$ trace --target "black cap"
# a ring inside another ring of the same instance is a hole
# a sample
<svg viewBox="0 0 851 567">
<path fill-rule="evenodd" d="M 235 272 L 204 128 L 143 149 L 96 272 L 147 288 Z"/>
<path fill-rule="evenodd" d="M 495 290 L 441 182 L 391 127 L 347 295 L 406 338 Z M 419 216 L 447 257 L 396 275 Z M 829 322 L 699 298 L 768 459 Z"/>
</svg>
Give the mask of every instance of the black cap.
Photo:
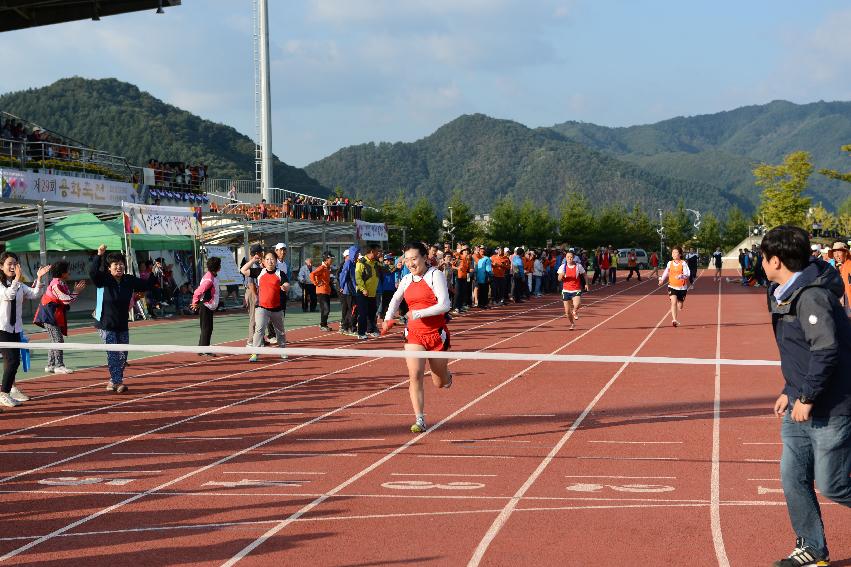
<svg viewBox="0 0 851 567">
<path fill-rule="evenodd" d="M 323 255 L 323 260 L 326 259 L 333 259 L 334 257 L 334 255 L 329 252 L 325 252 Z"/>
<path fill-rule="evenodd" d="M 260 253 L 262 254 L 264 250 L 263 246 L 258 244 L 254 245 L 252 245 L 250 249 L 250 254 L 253 255 Z"/>
</svg>

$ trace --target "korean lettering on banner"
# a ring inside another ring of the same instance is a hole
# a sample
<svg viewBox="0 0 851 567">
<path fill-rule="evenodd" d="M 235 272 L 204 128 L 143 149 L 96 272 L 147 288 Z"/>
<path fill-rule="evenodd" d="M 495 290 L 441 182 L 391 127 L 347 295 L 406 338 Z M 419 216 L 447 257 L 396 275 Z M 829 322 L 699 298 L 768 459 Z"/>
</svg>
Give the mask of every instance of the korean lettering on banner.
<svg viewBox="0 0 851 567">
<path fill-rule="evenodd" d="M 356 235 L 359 240 L 372 241 L 387 241 L 388 239 L 386 225 L 383 223 L 370 223 L 358 220 L 356 220 Z"/>
<path fill-rule="evenodd" d="M 122 203 L 125 221 L 125 232 L 129 234 L 175 235 L 200 236 L 200 207 L 175 207 Z"/>
<path fill-rule="evenodd" d="M 141 203 L 145 201 L 145 186 L 103 179 L 90 179 L 61 175 L 4 169 L 0 169 L 0 187 L 3 201 L 17 200 L 42 201 L 68 203 L 85 205 L 96 204 L 118 206 L 123 202 L 134 203 Z"/>
<path fill-rule="evenodd" d="M 210 246 L 206 245 L 205 248 L 207 258 L 219 257 L 221 260 L 221 268 L 217 275 L 221 285 L 225 285 L 242 284 L 244 279 L 237 266 L 233 252 L 229 247 L 223 246 Z"/>
</svg>

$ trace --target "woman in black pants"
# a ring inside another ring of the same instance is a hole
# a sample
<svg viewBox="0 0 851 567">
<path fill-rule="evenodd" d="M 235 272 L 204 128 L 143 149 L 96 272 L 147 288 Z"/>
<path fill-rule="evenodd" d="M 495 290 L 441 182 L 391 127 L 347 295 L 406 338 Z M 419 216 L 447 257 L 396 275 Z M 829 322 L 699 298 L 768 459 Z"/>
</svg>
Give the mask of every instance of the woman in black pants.
<svg viewBox="0 0 851 567">
<path fill-rule="evenodd" d="M 34 286 L 30 287 L 24 284 L 22 270 L 16 255 L 10 252 L 4 252 L 0 257 L 0 341 L 17 343 L 21 342 L 22 324 L 21 318 L 23 299 L 37 299 L 41 293 L 41 277 L 51 270 L 50 264 L 39 268 Z M 14 407 L 30 398 L 14 385 L 17 371 L 20 365 L 20 348 L 5 348 L 1 351 L 3 356 L 3 369 L 2 388 L 0 388 L 0 405 Z"/>
<path fill-rule="evenodd" d="M 207 260 L 207 272 L 203 277 L 198 287 L 194 292 L 191 307 L 193 311 L 199 310 L 200 330 L 199 346 L 210 346 L 213 329 L 213 315 L 219 305 L 220 289 L 217 273 L 221 268 L 221 259 L 217 257 L 212 257 Z M 199 356 L 216 356 L 212 353 L 199 353 Z"/>
</svg>

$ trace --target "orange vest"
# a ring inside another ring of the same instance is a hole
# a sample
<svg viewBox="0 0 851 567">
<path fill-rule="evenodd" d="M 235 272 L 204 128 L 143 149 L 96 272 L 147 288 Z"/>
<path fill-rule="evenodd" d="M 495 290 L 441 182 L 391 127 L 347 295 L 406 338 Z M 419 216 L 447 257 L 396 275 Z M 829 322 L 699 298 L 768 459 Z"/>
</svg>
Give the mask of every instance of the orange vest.
<svg viewBox="0 0 851 567">
<path fill-rule="evenodd" d="M 683 275 L 685 261 L 680 260 L 679 265 L 672 260 L 669 264 L 668 286 L 676 288 L 682 288 L 685 284 L 685 280 L 680 277 Z"/>
</svg>

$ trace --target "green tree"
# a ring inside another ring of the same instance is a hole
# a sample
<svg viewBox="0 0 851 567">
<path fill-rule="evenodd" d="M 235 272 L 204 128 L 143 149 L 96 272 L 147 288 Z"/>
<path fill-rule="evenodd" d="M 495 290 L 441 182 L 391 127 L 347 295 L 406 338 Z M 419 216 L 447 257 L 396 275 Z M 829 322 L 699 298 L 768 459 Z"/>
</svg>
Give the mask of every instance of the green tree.
<svg viewBox="0 0 851 567">
<path fill-rule="evenodd" d="M 490 223 L 487 228 L 486 237 L 491 245 L 499 245 L 503 244 L 518 245 L 521 243 L 524 237 L 519 210 L 511 195 L 507 195 L 498 201 L 492 210 L 490 216 Z"/>
<path fill-rule="evenodd" d="M 738 208 L 734 206 L 729 209 L 722 230 L 722 244 L 725 252 L 736 246 L 747 236 L 749 223 L 743 212 Z"/>
<path fill-rule="evenodd" d="M 840 216 L 847 215 L 851 215 L 851 196 L 848 197 L 839 207 L 837 210 L 837 215 Z"/>
<path fill-rule="evenodd" d="M 810 203 L 810 198 L 802 196 L 803 191 L 807 188 L 809 179 L 813 171 L 813 166 L 808 152 L 798 151 L 787 155 L 781 165 L 760 164 L 753 171 L 756 181 L 756 185 L 763 188 L 759 211 L 764 223 L 769 229 L 782 224 L 791 224 L 804 227 L 806 222 L 806 216 Z"/>
<path fill-rule="evenodd" d="M 440 224 L 438 220 L 436 212 L 431 202 L 427 197 L 423 196 L 418 199 L 411 208 L 408 216 L 410 229 L 409 233 L 409 240 L 421 241 L 429 243 L 433 243 L 437 241 Z"/>
<path fill-rule="evenodd" d="M 454 229 L 455 242 L 461 241 L 469 243 L 476 235 L 477 229 L 471 209 L 463 199 L 461 190 L 457 189 L 453 191 L 447 206 L 447 211 L 445 219 L 451 219 Z M 448 208 L 452 209 L 451 216 Z"/>
<path fill-rule="evenodd" d="M 651 248 L 658 243 L 658 234 L 655 227 L 644 209 L 639 204 L 635 204 L 632 210 L 627 216 L 626 220 L 627 238 L 626 245 L 647 248 Z"/>
<path fill-rule="evenodd" d="M 810 208 L 807 213 L 806 221 L 808 226 L 813 228 L 814 234 L 817 227 L 820 227 L 821 231 L 834 230 L 838 228 L 838 217 L 829 211 L 820 203 L 818 204 Z"/>
<path fill-rule="evenodd" d="M 663 225 L 665 228 L 665 237 L 666 243 L 669 248 L 677 245 L 685 245 L 689 243 L 694 232 L 693 223 L 688 211 L 685 208 L 682 199 L 674 211 L 667 211 L 663 213 Z"/>
<path fill-rule="evenodd" d="M 555 224 L 552 219 L 547 208 L 535 204 L 527 198 L 519 209 L 519 221 L 521 226 L 522 236 L 522 240 L 515 242 L 511 242 L 511 244 L 531 246 L 532 247 L 543 247 L 546 243 L 546 241 L 554 237 L 555 229 Z"/>
<path fill-rule="evenodd" d="M 696 233 L 697 244 L 699 249 L 711 253 L 718 247 L 723 247 L 722 231 L 721 224 L 714 213 L 710 212 L 702 216 L 701 224 Z"/>
<path fill-rule="evenodd" d="M 598 245 L 598 231 L 597 222 L 593 214 L 590 204 L 585 196 L 577 191 L 570 191 L 561 207 L 560 216 L 558 226 L 562 239 L 583 247 L 592 247 Z"/>
<path fill-rule="evenodd" d="M 623 247 L 628 237 L 628 215 L 625 207 L 621 204 L 608 204 L 599 211 L 598 218 L 598 236 L 603 242 L 600 244 L 607 245 L 611 244 L 617 247 Z"/>
<path fill-rule="evenodd" d="M 819 173 L 832 179 L 851 183 L 851 172 L 847 173 L 843 173 L 836 170 L 824 169 L 820 169 Z M 851 145 L 844 145 L 840 147 L 843 152 L 848 152 L 851 156 Z M 851 207 L 851 197 L 843 204 L 849 204 Z"/>
</svg>

